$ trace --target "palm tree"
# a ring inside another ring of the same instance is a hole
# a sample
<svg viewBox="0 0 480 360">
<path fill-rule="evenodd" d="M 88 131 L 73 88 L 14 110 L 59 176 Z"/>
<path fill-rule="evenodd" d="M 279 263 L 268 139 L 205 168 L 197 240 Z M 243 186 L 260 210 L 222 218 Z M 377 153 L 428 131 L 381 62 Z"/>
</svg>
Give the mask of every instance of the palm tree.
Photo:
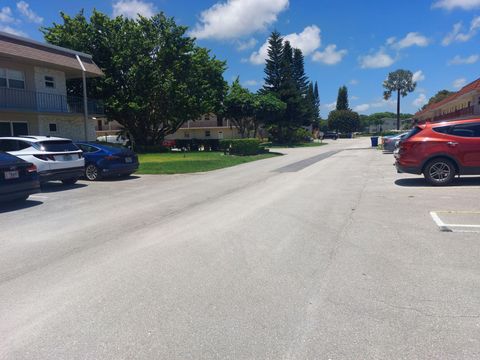
<svg viewBox="0 0 480 360">
<path fill-rule="evenodd" d="M 401 97 L 404 97 L 415 90 L 416 84 L 413 80 L 413 75 L 412 71 L 399 69 L 399 70 L 389 73 L 387 80 L 384 81 L 383 86 L 386 90 L 384 92 L 384 99 L 387 100 L 391 98 L 393 92 L 397 92 L 397 130 L 400 130 L 400 101 Z"/>
</svg>

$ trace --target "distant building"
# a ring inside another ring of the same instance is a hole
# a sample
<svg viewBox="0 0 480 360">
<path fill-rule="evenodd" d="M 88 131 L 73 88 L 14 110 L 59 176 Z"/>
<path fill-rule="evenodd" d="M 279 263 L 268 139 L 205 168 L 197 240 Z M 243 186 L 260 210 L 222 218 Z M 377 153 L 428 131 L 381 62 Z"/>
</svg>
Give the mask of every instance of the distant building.
<svg viewBox="0 0 480 360">
<path fill-rule="evenodd" d="M 414 115 L 414 119 L 419 123 L 432 122 L 436 122 L 440 121 L 480 117 L 480 79 L 478 79 L 467 85 L 457 92 L 449 96 L 440 102 L 429 105 L 423 110 L 418 112 Z"/>
<path fill-rule="evenodd" d="M 240 136 L 236 127 L 228 120 L 218 118 L 215 114 L 208 114 L 203 116 L 199 119 L 194 121 L 190 120 L 183 124 L 179 130 L 173 134 L 166 136 L 165 140 L 196 139 L 226 139 L 239 138 Z"/>
</svg>

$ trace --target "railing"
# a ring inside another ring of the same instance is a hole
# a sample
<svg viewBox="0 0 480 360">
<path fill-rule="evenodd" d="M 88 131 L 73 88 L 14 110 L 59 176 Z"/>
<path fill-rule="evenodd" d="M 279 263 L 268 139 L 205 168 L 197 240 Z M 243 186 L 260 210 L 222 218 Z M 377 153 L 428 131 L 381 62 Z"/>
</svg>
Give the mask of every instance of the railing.
<svg viewBox="0 0 480 360">
<path fill-rule="evenodd" d="M 84 105 L 83 98 L 79 97 L 61 95 L 7 88 L 0 88 L 0 109 L 5 109 L 21 111 L 29 111 L 55 113 L 83 114 L 84 110 Z M 88 99 L 88 113 L 91 115 L 100 115 L 104 114 L 104 109 L 103 105 L 100 101 Z"/>
<path fill-rule="evenodd" d="M 193 121 L 191 120 L 184 123 L 181 127 L 181 129 L 196 128 L 206 128 L 225 127 L 229 127 L 230 125 L 230 121 L 228 120 L 223 120 L 222 125 L 219 126 L 219 122 L 215 119 L 211 119 L 209 120 L 199 120 Z"/>
<path fill-rule="evenodd" d="M 459 118 L 466 116 L 474 115 L 474 106 L 470 106 L 465 108 L 448 113 L 436 116 L 433 117 L 433 122 L 445 120 L 449 120 Z"/>
</svg>

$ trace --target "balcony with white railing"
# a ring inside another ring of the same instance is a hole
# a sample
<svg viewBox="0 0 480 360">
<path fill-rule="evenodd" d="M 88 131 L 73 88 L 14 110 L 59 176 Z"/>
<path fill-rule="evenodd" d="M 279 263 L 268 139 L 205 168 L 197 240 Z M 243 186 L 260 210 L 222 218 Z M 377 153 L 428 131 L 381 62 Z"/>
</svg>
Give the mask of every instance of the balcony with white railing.
<svg viewBox="0 0 480 360">
<path fill-rule="evenodd" d="M 22 111 L 31 112 L 51 113 L 74 114 L 84 114 L 84 101 L 82 97 L 69 96 L 16 89 L 0 87 L 0 110 Z M 103 115 L 104 111 L 103 102 L 96 100 L 88 99 L 88 113 L 91 115 Z"/>
</svg>

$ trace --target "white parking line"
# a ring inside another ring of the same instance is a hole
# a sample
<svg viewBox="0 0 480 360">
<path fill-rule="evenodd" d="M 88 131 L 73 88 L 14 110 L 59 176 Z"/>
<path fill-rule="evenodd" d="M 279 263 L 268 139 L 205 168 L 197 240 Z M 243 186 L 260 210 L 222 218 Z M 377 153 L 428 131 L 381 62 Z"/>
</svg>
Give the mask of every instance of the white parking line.
<svg viewBox="0 0 480 360">
<path fill-rule="evenodd" d="M 28 198 L 35 199 L 48 199 L 48 196 L 42 195 L 30 195 L 30 197 Z"/>
<path fill-rule="evenodd" d="M 436 224 L 442 232 L 452 232 L 475 233 L 480 233 L 480 224 L 447 224 L 442 220 L 438 214 L 474 215 L 480 214 L 480 212 L 472 211 L 433 211 L 429 213 Z"/>
</svg>

